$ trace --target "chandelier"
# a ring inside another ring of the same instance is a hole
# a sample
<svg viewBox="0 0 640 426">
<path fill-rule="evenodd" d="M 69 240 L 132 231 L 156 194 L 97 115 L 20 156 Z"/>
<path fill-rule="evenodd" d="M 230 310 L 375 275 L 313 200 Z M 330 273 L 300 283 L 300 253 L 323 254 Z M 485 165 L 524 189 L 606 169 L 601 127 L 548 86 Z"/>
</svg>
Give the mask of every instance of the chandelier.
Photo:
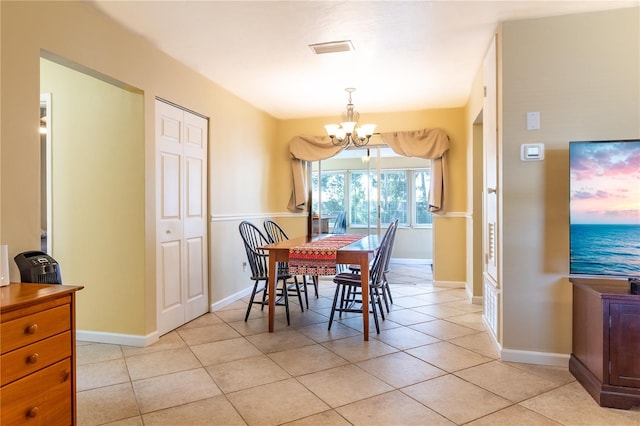
<svg viewBox="0 0 640 426">
<path fill-rule="evenodd" d="M 324 126 L 334 145 L 339 146 L 347 146 L 351 144 L 358 147 L 368 144 L 370 137 L 372 136 L 376 126 L 375 124 L 366 124 L 356 128 L 359 117 L 359 113 L 354 110 L 354 106 L 352 102 L 351 94 L 357 89 L 354 88 L 346 88 L 345 90 L 349 95 L 346 113 L 342 113 L 342 122 L 339 124 L 329 124 Z"/>
</svg>

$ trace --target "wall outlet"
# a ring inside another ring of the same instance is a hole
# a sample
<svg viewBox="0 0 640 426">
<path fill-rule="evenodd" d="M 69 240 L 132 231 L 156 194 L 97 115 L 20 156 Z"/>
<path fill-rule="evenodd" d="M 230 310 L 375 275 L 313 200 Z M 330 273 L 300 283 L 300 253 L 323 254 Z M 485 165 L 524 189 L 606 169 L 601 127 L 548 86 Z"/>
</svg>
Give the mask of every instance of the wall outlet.
<svg viewBox="0 0 640 426">
<path fill-rule="evenodd" d="M 242 268 L 243 272 L 246 272 L 247 267 L 247 263 L 248 262 L 244 261 L 242 263 Z"/>
</svg>

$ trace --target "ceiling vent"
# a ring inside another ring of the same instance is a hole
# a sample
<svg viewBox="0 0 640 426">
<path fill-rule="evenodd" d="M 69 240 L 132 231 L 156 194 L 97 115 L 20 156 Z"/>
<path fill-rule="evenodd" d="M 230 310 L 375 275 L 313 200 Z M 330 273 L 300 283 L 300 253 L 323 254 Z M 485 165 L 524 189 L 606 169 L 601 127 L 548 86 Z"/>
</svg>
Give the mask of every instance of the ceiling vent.
<svg viewBox="0 0 640 426">
<path fill-rule="evenodd" d="M 342 52 L 353 51 L 355 50 L 351 41 L 349 40 L 345 40 L 341 41 L 335 41 L 322 43 L 310 44 L 309 46 L 315 54 L 322 54 Z"/>
</svg>

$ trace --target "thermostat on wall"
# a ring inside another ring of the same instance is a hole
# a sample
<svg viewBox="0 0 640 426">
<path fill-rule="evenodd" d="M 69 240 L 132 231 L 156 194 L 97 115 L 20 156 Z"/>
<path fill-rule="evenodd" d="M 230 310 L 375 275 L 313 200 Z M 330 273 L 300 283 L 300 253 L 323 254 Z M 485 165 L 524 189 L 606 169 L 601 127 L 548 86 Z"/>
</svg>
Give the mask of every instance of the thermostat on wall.
<svg viewBox="0 0 640 426">
<path fill-rule="evenodd" d="M 540 143 L 535 144 L 521 144 L 521 161 L 538 161 L 544 159 L 544 144 Z"/>
</svg>

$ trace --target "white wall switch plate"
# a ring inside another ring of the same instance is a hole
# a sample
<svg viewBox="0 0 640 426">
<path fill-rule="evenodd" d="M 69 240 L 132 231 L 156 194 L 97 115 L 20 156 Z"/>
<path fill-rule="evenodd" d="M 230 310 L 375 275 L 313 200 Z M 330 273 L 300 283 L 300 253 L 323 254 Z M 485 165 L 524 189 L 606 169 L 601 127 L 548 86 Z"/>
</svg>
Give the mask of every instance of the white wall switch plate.
<svg viewBox="0 0 640 426">
<path fill-rule="evenodd" d="M 539 161 L 544 159 L 544 144 L 540 143 L 534 144 L 521 144 L 521 161 Z"/>
<path fill-rule="evenodd" d="M 536 130 L 540 129 L 540 113 L 538 112 L 527 112 L 527 130 Z"/>
</svg>

